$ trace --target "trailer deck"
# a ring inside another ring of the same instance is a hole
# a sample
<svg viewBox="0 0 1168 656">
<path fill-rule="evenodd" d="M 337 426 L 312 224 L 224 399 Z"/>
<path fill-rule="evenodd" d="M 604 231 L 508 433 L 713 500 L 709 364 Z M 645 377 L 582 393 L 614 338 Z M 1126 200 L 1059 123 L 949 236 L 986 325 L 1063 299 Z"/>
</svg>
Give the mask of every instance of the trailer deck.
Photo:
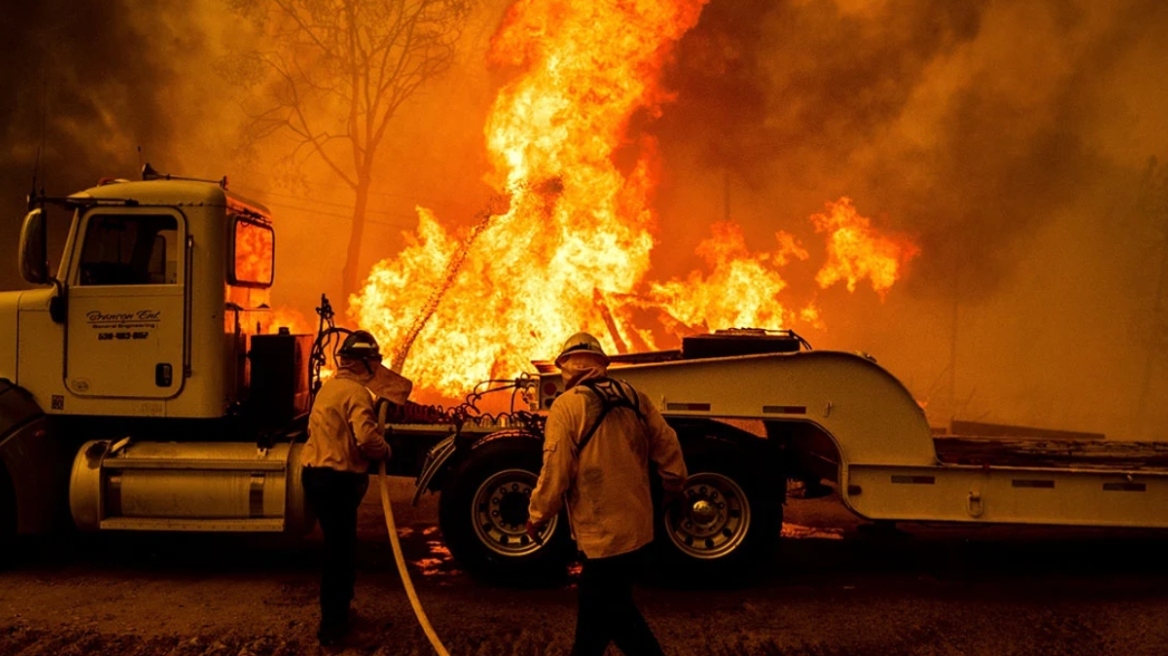
<svg viewBox="0 0 1168 656">
<path fill-rule="evenodd" d="M 938 459 L 942 464 L 1027 468 L 1073 468 L 1077 469 L 1168 472 L 1168 443 L 1100 440 L 1062 439 L 1047 439 L 1024 437 L 938 436 L 933 439 Z"/>
</svg>

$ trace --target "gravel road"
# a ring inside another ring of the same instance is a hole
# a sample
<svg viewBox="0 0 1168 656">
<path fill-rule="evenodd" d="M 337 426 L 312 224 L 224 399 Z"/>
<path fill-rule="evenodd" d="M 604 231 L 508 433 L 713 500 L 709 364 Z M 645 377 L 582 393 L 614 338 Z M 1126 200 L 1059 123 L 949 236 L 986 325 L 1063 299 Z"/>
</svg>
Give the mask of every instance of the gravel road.
<svg viewBox="0 0 1168 656">
<path fill-rule="evenodd" d="M 867 531 L 833 497 L 788 503 L 785 539 L 771 562 L 742 585 L 698 588 L 681 581 L 656 581 L 639 588 L 638 601 L 669 654 L 680 656 L 1103 655 L 1168 655 L 1168 533 L 1002 528 L 960 529 L 906 525 L 901 532 Z M 17 565 L 0 573 L 0 654 L 190 656 L 322 654 L 315 641 L 317 533 L 306 539 L 134 534 L 73 536 L 25 543 Z M 411 508 L 412 481 L 401 479 L 391 483 L 397 519 L 420 596 L 438 633 L 455 656 L 530 656 L 567 653 L 574 621 L 575 595 L 572 583 L 541 589 L 487 588 L 456 569 L 440 543 L 433 497 Z M 345 646 L 324 653 L 365 654 L 432 654 L 414 619 L 395 569 L 373 486 L 362 507 L 355 629 Z"/>
</svg>

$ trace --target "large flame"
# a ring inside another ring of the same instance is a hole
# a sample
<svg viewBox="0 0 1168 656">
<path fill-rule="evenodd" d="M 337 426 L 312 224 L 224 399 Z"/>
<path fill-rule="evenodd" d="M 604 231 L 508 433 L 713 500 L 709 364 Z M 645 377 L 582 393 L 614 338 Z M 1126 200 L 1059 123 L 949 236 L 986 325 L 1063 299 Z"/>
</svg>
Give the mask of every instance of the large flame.
<svg viewBox="0 0 1168 656">
<path fill-rule="evenodd" d="M 795 237 L 780 231 L 774 250 L 752 254 L 736 224 L 720 224 L 698 250 L 713 272 L 662 283 L 646 283 L 656 219 L 649 204 L 657 163 L 655 144 L 648 136 L 631 137 L 628 127 L 636 115 L 655 116 L 669 97 L 660 84 L 661 72 L 673 44 L 695 23 L 706 0 L 569 0 L 554 3 L 522 0 L 513 5 L 492 43 L 490 61 L 521 71 L 499 94 L 484 129 L 501 193 L 511 201 L 505 210 L 486 217 L 462 235 L 451 234 L 429 211 L 418 207 L 419 225 L 399 255 L 376 264 L 361 292 L 350 299 L 352 317 L 378 337 L 418 388 L 456 399 L 481 380 L 513 376 L 529 369 L 529 359 L 553 357 L 564 337 L 582 329 L 596 334 L 610 351 L 657 348 L 658 340 L 697 330 L 739 326 L 781 327 L 797 320 L 819 323 L 818 308 L 787 309 L 776 297 L 786 285 L 778 270 L 790 260 L 810 257 Z M 842 273 L 821 274 L 821 284 L 869 276 L 882 292 L 910 251 L 889 252 L 864 218 L 851 212 L 832 231 L 855 225 L 860 238 L 842 241 L 831 261 Z M 862 253 L 847 244 L 868 244 L 881 258 L 893 257 L 873 269 L 861 263 Z M 646 325 L 645 314 L 655 315 L 657 325 Z"/>
<path fill-rule="evenodd" d="M 871 225 L 870 220 L 858 214 L 849 198 L 843 197 L 837 203 L 827 203 L 828 212 L 811 216 L 816 232 L 827 233 L 827 245 L 828 259 L 817 275 L 815 280 L 823 287 L 827 287 L 839 281 L 846 281 L 848 291 L 854 291 L 859 280 L 869 279 L 874 290 L 883 295 L 899 277 L 901 266 L 919 253 L 919 249 L 908 241 L 879 234 Z"/>
<path fill-rule="evenodd" d="M 695 329 L 712 329 L 728 327 L 780 327 L 790 323 L 790 312 L 776 298 L 787 285 L 778 270 L 792 258 L 805 260 L 810 256 L 793 236 L 781 231 L 775 235 L 779 246 L 774 251 L 752 254 L 747 247 L 740 228 L 735 224 L 726 223 L 713 226 L 714 236 L 698 245 L 698 253 L 714 271 L 707 276 L 699 271 L 692 272 L 686 280 L 651 285 L 653 301 L 667 312 L 667 316 Z"/>
<path fill-rule="evenodd" d="M 626 125 L 637 111 L 656 112 L 665 97 L 658 82 L 669 46 L 695 23 L 705 0 L 549 3 L 532 0 L 515 3 L 492 43 L 491 59 L 498 64 L 520 67 L 525 72 L 500 92 L 486 125 L 487 144 L 512 201 L 506 214 L 492 217 L 466 253 L 462 267 L 447 281 L 448 265 L 461 246 L 424 210 L 416 236 L 399 257 L 379 263 L 353 304 L 358 321 L 395 348 L 408 347 L 401 342 L 436 288 L 446 290 L 414 344 L 403 372 L 423 386 L 458 395 L 479 380 L 522 372 L 533 355 L 551 355 L 565 336 L 581 329 L 596 333 L 614 350 L 618 339 L 624 344 L 652 345 L 650 332 L 632 326 L 629 307 L 617 299 L 633 293 L 649 268 L 653 217 L 648 204 L 655 152 L 650 141 L 626 144 Z M 621 171 L 613 161 L 617 148 L 637 150 L 631 170 Z"/>
</svg>

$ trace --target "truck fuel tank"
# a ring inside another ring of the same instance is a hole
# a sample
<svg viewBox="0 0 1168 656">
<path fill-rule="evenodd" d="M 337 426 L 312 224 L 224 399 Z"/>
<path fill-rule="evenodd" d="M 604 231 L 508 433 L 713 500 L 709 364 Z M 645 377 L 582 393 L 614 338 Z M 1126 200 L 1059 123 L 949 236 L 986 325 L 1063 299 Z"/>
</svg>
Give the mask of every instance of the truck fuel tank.
<svg viewBox="0 0 1168 656">
<path fill-rule="evenodd" d="M 300 483 L 300 444 L 278 444 L 269 449 L 258 449 L 254 444 L 236 443 L 109 442 L 105 440 L 86 442 L 74 458 L 69 491 L 70 508 L 75 523 L 80 530 L 157 530 L 196 531 L 306 532 L 312 527 Z"/>
</svg>

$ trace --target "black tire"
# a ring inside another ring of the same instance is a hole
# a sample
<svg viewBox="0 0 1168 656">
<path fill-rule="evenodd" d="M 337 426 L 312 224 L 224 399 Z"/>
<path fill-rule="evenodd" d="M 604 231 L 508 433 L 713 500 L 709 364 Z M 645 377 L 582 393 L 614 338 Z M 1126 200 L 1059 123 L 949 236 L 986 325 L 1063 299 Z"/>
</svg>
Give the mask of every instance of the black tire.
<svg viewBox="0 0 1168 656">
<path fill-rule="evenodd" d="M 542 546 L 531 540 L 524 531 L 528 516 L 527 505 L 542 465 L 541 442 L 525 438 L 505 438 L 487 442 L 471 450 L 447 477 L 439 502 L 439 524 L 446 544 L 458 564 L 474 576 L 502 584 L 527 585 L 556 581 L 563 577 L 573 552 L 566 516 L 562 513 L 547 525 Z"/>
<path fill-rule="evenodd" d="M 0 568 L 11 563 L 16 544 L 17 526 L 17 512 L 15 494 L 10 477 L 3 464 L 0 464 L 0 555 L 2 559 L 0 563 Z"/>
<path fill-rule="evenodd" d="M 686 463 L 689 476 L 681 499 L 665 509 L 659 518 L 656 546 L 671 581 L 701 584 L 738 584 L 767 566 L 780 535 L 783 512 L 781 486 L 786 481 L 778 471 L 767 474 L 763 460 L 746 445 L 716 437 L 703 437 L 684 442 Z"/>
</svg>

